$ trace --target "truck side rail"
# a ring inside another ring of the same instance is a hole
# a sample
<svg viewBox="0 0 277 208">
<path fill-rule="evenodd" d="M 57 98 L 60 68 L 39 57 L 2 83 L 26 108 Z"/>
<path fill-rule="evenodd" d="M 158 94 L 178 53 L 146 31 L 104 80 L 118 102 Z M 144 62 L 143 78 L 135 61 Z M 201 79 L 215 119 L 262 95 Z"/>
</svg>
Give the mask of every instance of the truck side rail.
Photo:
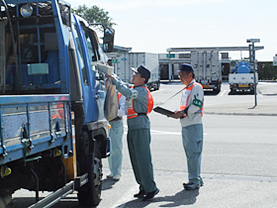
<svg viewBox="0 0 277 208">
<path fill-rule="evenodd" d="M 61 150 L 64 158 L 68 158 L 70 150 L 72 150 L 72 134 L 69 94 L 59 94 L 57 95 L 20 95 L 0 96 L 0 165 L 20 159 L 26 161 L 28 157 L 37 153 L 57 147 L 62 147 Z"/>
<path fill-rule="evenodd" d="M 88 182 L 88 175 L 87 173 L 83 175 L 76 178 L 75 179 L 74 181 L 71 181 L 68 183 L 63 187 L 52 193 L 31 206 L 28 207 L 31 208 L 39 208 L 43 207 L 45 208 L 50 207 L 59 202 L 61 198 L 62 199 L 65 198 L 67 195 L 73 193 L 73 191 L 79 188 Z"/>
</svg>

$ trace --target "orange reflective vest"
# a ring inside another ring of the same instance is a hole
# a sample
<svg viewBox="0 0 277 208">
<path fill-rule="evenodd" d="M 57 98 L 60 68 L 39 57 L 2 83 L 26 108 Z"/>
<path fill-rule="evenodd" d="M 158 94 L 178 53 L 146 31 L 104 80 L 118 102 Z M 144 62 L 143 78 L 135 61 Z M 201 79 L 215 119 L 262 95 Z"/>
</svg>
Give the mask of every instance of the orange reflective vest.
<svg viewBox="0 0 277 208">
<path fill-rule="evenodd" d="M 119 92 L 117 93 L 118 101 L 119 101 L 122 94 Z"/>
<path fill-rule="evenodd" d="M 151 112 L 153 108 L 154 102 L 153 103 L 153 98 L 148 88 L 144 86 L 140 86 L 146 89 L 148 94 L 147 112 L 145 113 L 147 114 Z M 133 107 L 133 99 L 131 102 L 131 105 L 129 105 L 128 110 L 127 119 L 129 119 L 134 118 L 138 116 L 138 115 L 137 111 L 136 113 Z M 135 87 L 133 86 L 132 86 L 131 89 Z"/>
<path fill-rule="evenodd" d="M 188 87 L 183 88 L 185 89 L 185 92 L 184 92 L 180 106 L 180 110 L 183 110 L 187 108 L 189 104 L 188 103 L 189 99 L 192 89 L 195 85 L 200 85 L 202 89 L 203 89 L 202 85 L 196 82 L 194 83 L 189 87 L 187 88 Z M 202 117 L 203 115 L 203 101 L 200 109 L 200 110 L 195 113 L 200 113 Z M 186 117 L 186 115 L 183 116 Z"/>
</svg>

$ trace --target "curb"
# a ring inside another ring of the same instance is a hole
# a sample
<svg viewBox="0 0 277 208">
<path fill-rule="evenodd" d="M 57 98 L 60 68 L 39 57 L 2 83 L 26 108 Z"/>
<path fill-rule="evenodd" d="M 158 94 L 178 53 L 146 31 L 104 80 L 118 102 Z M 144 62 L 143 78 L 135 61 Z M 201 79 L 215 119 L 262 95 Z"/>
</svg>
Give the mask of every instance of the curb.
<svg viewBox="0 0 277 208">
<path fill-rule="evenodd" d="M 268 113 L 230 113 L 214 112 L 206 112 L 204 109 L 204 116 L 205 114 L 216 115 L 228 115 L 243 116 L 277 116 L 277 114 L 275 113 L 272 114 Z"/>
</svg>

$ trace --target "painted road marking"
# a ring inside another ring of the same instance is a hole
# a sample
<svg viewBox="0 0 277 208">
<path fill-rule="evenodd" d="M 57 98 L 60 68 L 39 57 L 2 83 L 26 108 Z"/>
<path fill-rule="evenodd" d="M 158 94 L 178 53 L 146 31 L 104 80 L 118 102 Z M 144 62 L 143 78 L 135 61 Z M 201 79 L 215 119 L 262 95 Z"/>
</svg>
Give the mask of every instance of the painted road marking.
<svg viewBox="0 0 277 208">
<path fill-rule="evenodd" d="M 181 131 L 181 127 L 180 129 L 180 132 L 172 132 L 166 131 L 152 130 L 151 128 L 151 134 L 155 134 L 158 135 L 156 134 L 163 135 L 182 135 Z M 127 125 L 124 125 L 124 133 L 126 136 L 127 132 Z M 204 135 L 206 135 L 205 132 Z"/>
</svg>

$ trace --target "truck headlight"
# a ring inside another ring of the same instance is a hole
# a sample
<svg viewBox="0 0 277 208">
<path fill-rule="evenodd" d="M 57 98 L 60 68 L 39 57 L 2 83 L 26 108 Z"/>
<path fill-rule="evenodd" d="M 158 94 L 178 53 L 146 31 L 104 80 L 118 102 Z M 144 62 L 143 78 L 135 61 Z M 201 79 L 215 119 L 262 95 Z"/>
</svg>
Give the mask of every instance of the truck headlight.
<svg viewBox="0 0 277 208">
<path fill-rule="evenodd" d="M 33 13 L 33 8 L 30 4 L 27 4 L 23 5 L 20 9 L 20 13 L 22 16 L 22 17 L 26 18 L 30 17 Z"/>
</svg>

